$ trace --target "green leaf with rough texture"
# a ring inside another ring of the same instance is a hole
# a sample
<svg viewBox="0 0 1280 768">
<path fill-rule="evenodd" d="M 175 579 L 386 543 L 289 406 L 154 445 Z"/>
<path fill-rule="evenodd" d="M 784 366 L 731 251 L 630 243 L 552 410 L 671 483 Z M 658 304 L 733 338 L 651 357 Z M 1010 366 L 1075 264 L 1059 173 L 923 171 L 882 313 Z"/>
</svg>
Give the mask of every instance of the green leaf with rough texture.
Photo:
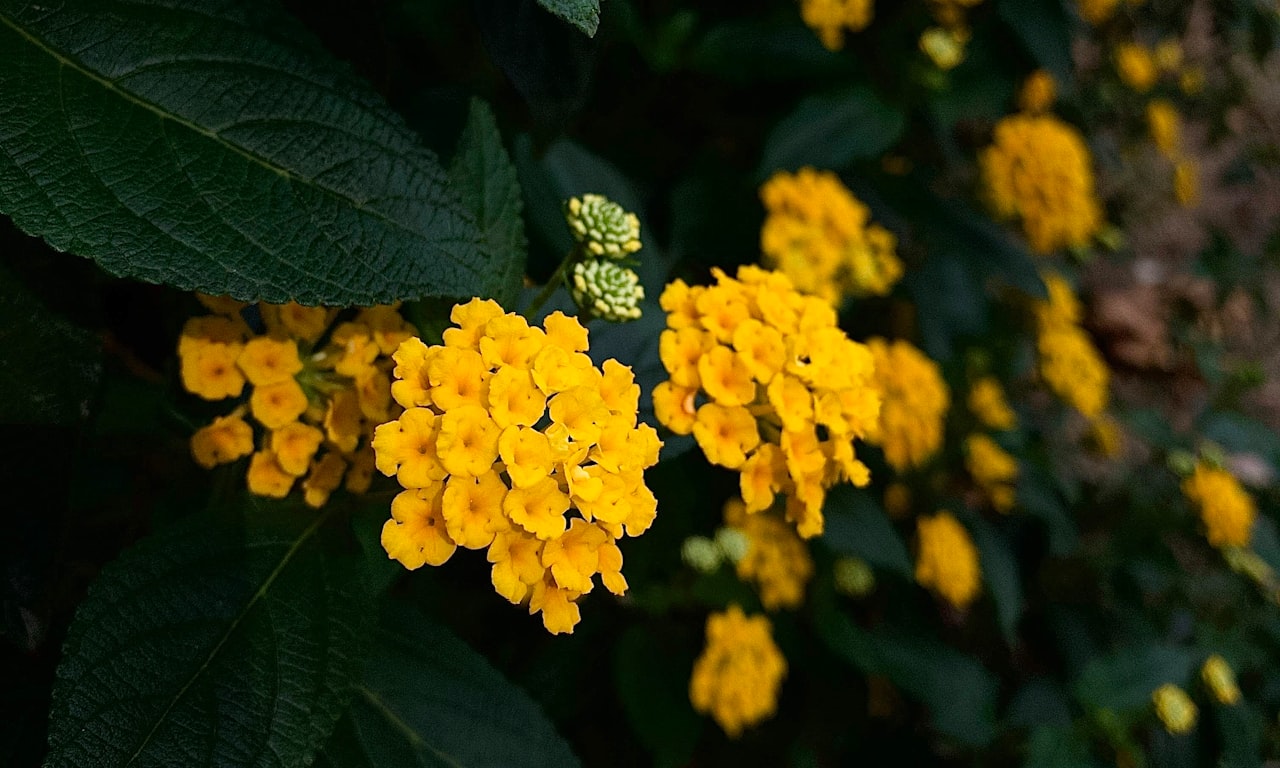
<svg viewBox="0 0 1280 768">
<path fill-rule="evenodd" d="M 212 4 L 198 0 L 72 0 L 44 4 L 0 0 L 0 184 L 0 211 L 54 247 L 93 259 L 113 274 L 246 299 L 336 304 L 366 304 L 427 295 L 467 296 L 495 294 L 508 268 L 479 250 L 477 227 L 450 188 L 439 161 L 365 83 L 306 39 L 306 33 L 272 3 L 238 2 Z"/>
<path fill-rule="evenodd" d="M 381 627 L 376 633 L 373 651 L 348 711 L 322 751 L 318 765 L 336 768 L 361 768 L 371 766 L 474 768 L 481 766 L 512 768 L 578 765 L 578 761 L 537 703 L 451 632 L 408 606 L 392 605 L 384 613 Z"/>
<path fill-rule="evenodd" d="M 6 269 L 0 268 L 0 423 L 45 424 L 75 422 L 87 413 L 89 400 L 95 389 L 101 373 L 99 345 L 93 336 L 45 307 Z"/>
<path fill-rule="evenodd" d="M 598 29 L 600 18 L 600 5 L 599 0 L 538 0 L 538 4 L 547 11 L 569 23 L 589 37 L 594 37 Z"/>
<path fill-rule="evenodd" d="M 307 764 L 326 739 L 344 709 L 362 662 L 368 599 L 353 559 L 337 552 L 330 541 L 336 527 L 324 526 L 330 515 L 273 506 L 247 513 L 243 526 L 199 516 L 144 540 L 105 570 L 79 610 L 69 632 L 53 693 L 47 766 L 184 766 L 299 766 Z"/>
<path fill-rule="evenodd" d="M 854 160 L 876 157 L 893 145 L 906 127 L 906 118 L 902 111 L 887 104 L 868 88 L 856 86 L 835 92 L 807 97 L 772 130 L 766 143 L 758 175 L 763 178 L 778 170 L 796 170 L 805 165 L 825 169 L 842 169 Z"/>
<path fill-rule="evenodd" d="M 527 257 L 527 241 L 524 229 L 522 194 L 515 167 L 506 151 L 493 113 L 484 101 L 472 99 L 467 121 L 450 169 L 450 180 L 461 195 L 463 204 L 474 216 L 480 228 L 481 249 L 498 272 L 492 282 L 495 297 L 507 308 L 517 298 L 522 287 Z"/>
<path fill-rule="evenodd" d="M 868 492 L 845 485 L 832 488 L 828 494 L 824 510 L 826 528 L 823 541 L 836 552 L 861 558 L 873 565 L 893 571 L 910 578 L 913 569 L 907 550 L 900 537 L 889 521 L 886 513 Z"/>
</svg>

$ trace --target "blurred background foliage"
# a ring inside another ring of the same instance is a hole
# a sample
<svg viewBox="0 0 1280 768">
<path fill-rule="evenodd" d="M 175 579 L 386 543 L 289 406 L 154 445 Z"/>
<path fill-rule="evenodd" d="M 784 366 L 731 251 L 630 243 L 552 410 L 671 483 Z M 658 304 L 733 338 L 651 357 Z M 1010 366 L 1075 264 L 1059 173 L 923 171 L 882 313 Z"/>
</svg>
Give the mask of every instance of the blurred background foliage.
<svg viewBox="0 0 1280 768">
<path fill-rule="evenodd" d="M 934 360 L 951 396 L 938 451 L 917 466 L 892 468 L 879 448 L 859 448 L 872 482 L 828 492 L 825 534 L 803 543 L 813 570 L 797 606 L 773 608 L 714 543 L 739 479 L 706 459 L 693 440 L 666 433 L 662 461 L 645 475 L 660 504 L 652 530 L 624 544 L 628 596 L 591 595 L 574 634 L 549 636 L 537 621 L 492 599 L 488 564 L 474 557 L 406 574 L 377 544 L 392 492 L 379 484 L 366 496 L 336 494 L 314 557 L 336 578 L 304 603 L 314 624 L 382 627 L 358 643 L 364 666 L 326 668 L 333 719 L 280 764 L 427 765 L 444 754 L 457 764 L 730 765 L 1253 766 L 1280 759 L 1280 540 L 1275 475 L 1280 462 L 1280 295 L 1276 234 L 1280 213 L 1280 18 L 1273 3 L 1147 0 L 1081 8 L 1074 0 L 982 0 L 957 12 L 945 2 L 876 2 L 872 19 L 830 51 L 791 1 L 604 1 L 593 36 L 590 3 L 554 3 L 577 27 L 532 0 L 284 1 L 290 22 L 272 32 L 327 52 L 402 119 L 421 144 L 451 159 L 476 98 L 490 104 L 522 198 L 529 286 L 549 280 L 572 244 L 561 207 L 569 196 L 601 192 L 640 216 L 645 317 L 629 325 L 592 324 L 592 355 L 631 365 L 642 388 L 641 419 L 657 426 L 649 394 L 668 376 L 659 357 L 663 286 L 676 277 L 696 286 L 761 259 L 762 185 L 778 171 L 830 170 L 895 238 L 905 274 L 896 288 L 839 303 L 839 323 L 852 339 L 907 339 Z M 174 346 L 185 321 L 202 311 L 183 280 L 137 274 L 62 253 L 0 218 L 0 403 L 5 439 L 3 694 L 0 754 L 8 765 L 74 764 L 76 713 L 54 694 L 64 649 L 94 644 L 93 618 L 72 619 L 86 598 L 154 580 L 153 558 L 221 574 L 192 543 L 231 519 L 278 516 L 285 533 L 232 526 L 225 535 L 278 547 L 315 519 L 295 503 L 245 500 L 242 463 L 206 473 L 188 459 L 189 436 L 220 411 L 182 391 Z M 1076 246 L 1034 254 L 1017 222 L 996 219 L 978 161 L 1035 71 L 1053 78 L 1052 112 L 1078 129 L 1090 153 L 1102 226 Z M 788 669 L 773 716 L 732 739 L 690 703 L 689 686 L 708 614 L 733 605 L 768 617 Z M 1110 407 L 1091 419 L 1054 397 L 1038 367 L 1036 311 L 1049 273 L 1061 274 L 1085 305 L 1080 322 L 1109 369 Z M 981 588 L 960 607 L 917 584 L 918 519 L 946 509 L 960 521 L 978 557 Z M 1258 508 L 1244 543 L 1215 546 L 1181 484 L 1197 464 L 1228 469 Z M 969 460 L 974 433 L 985 432 L 1017 462 L 1010 505 L 999 512 Z M 976 381 L 993 376 L 1017 417 L 1009 429 L 987 429 L 968 404 Z M 422 331 L 444 328 L 449 287 L 395 296 Z M 1167 683 L 1188 692 L 1199 717 L 1182 733 L 1152 697 Z M 1149 110 L 1154 99 L 1173 106 L 1181 130 L 1173 152 L 1151 134 Z M 1229 703 L 1202 676 L 1202 664 L 1216 653 L 1235 671 L 1240 696 Z M 9 178 L 0 173 L 0 210 L 18 220 Z M 0 55 L 0 84 L 13 85 L 18 60 Z M 262 605 L 267 625 L 297 607 Z M 691 540 L 713 547 L 711 559 L 689 555 Z M 1146 65 L 1120 53 L 1136 42 Z M 14 130 L 0 139 L 16 158 Z M 387 728 L 387 706 L 405 728 Z"/>
</svg>

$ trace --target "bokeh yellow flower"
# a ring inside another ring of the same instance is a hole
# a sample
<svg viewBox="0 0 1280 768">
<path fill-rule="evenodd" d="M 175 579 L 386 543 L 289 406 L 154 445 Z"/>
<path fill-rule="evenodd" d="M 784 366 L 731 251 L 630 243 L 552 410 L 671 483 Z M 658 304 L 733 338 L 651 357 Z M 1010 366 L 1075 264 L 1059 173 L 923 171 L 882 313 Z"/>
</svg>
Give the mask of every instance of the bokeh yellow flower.
<svg viewBox="0 0 1280 768">
<path fill-rule="evenodd" d="M 1218 702 L 1228 706 L 1236 704 L 1241 699 L 1241 693 L 1237 684 L 1235 674 L 1228 662 L 1221 656 L 1217 654 L 1213 654 L 1205 660 L 1201 668 L 1201 677 L 1205 684 Z"/>
<path fill-rule="evenodd" d="M 444 345 L 428 346 L 415 336 L 404 339 L 394 353 L 396 381 L 389 388 L 403 415 L 376 428 L 372 442 L 377 470 L 396 477 L 404 490 L 392 505 L 392 518 L 383 525 L 382 542 L 389 556 L 411 569 L 444 563 L 458 547 L 487 550 L 494 590 L 512 603 L 528 602 L 529 613 L 539 613 L 551 633 L 571 632 L 581 618 L 577 600 L 592 589 L 596 574 L 607 589 L 619 595 L 627 590 L 617 538 L 642 534 L 655 518 L 657 501 L 644 482 L 643 471 L 657 462 L 661 442 L 652 427 L 637 422 L 639 391 L 629 368 L 611 360 L 597 369 L 587 355 L 587 332 L 576 320 L 556 311 L 538 328 L 493 302 L 475 299 L 452 309 L 453 327 L 443 332 Z"/>
<path fill-rule="evenodd" d="M 1211 545 L 1221 548 L 1236 547 L 1242 548 L 1249 546 L 1256 510 L 1253 499 L 1230 472 L 1202 461 L 1197 463 L 1192 474 L 1183 480 L 1181 487 L 1184 494 L 1198 510 L 1204 524 L 1207 538 Z"/>
<path fill-rule="evenodd" d="M 1007 512 L 1015 505 L 1015 490 L 1014 485 L 1019 473 L 1017 461 L 1013 456 L 1001 448 L 992 438 L 982 434 L 972 434 L 965 441 L 965 466 L 970 475 L 991 501 L 992 507 L 1001 512 Z"/>
<path fill-rule="evenodd" d="M 1075 128 L 1050 115 L 1015 114 L 1001 119 L 995 127 L 993 144 L 982 151 L 979 160 L 983 188 L 993 210 L 1000 218 L 1020 221 L 1024 234 L 1033 250 L 1043 255 L 1059 249 L 1086 245 L 1101 227 L 1102 214 L 1095 190 L 1091 155 L 1082 137 Z"/>
<path fill-rule="evenodd" d="M 1159 71 L 1151 52 L 1143 45 L 1131 42 L 1118 45 L 1114 53 L 1115 65 L 1121 81 L 1130 88 L 1140 93 L 1145 93 L 1153 87 L 1159 75 Z"/>
<path fill-rule="evenodd" d="M 772 512 L 748 513 L 742 499 L 729 499 L 724 508 L 724 520 L 726 525 L 742 533 L 748 542 L 746 552 L 735 564 L 738 577 L 757 586 L 763 606 L 768 610 L 797 608 L 803 603 L 806 586 L 813 574 L 813 562 L 807 545 L 781 517 Z"/>
<path fill-rule="evenodd" d="M 1198 709 L 1187 694 L 1179 687 L 1170 682 L 1162 685 L 1153 692 L 1152 697 L 1157 715 L 1169 733 L 1173 735 L 1180 735 L 1190 732 L 1195 726 L 1198 715 Z"/>
<path fill-rule="evenodd" d="M 981 425 L 990 429 L 1001 430 L 1012 430 L 1017 424 L 1016 415 L 1008 403 L 1003 389 L 997 379 L 991 376 L 985 376 L 974 381 L 970 386 L 967 402 L 969 410 L 978 420 Z"/>
<path fill-rule="evenodd" d="M 869 211 L 840 181 L 836 174 L 806 167 L 793 174 L 785 171 L 776 172 L 759 190 L 767 215 L 761 231 L 761 245 L 765 265 L 784 273 L 800 291 L 822 297 L 836 305 L 849 296 L 885 295 L 902 276 L 904 267 L 896 254 L 896 238 L 891 232 L 869 221 Z"/>
<path fill-rule="evenodd" d="M 874 9 L 874 0 L 801 0 L 801 12 L 804 23 L 816 33 L 824 46 L 833 51 L 844 48 L 844 38 L 846 31 L 855 32 L 865 28 L 872 20 Z"/>
<path fill-rule="evenodd" d="M 978 553 L 967 531 L 949 512 L 941 511 L 933 517 L 922 517 L 917 520 L 919 548 L 915 572 L 916 581 L 939 595 L 960 611 L 966 609 L 980 593 L 981 577 Z"/>
<path fill-rule="evenodd" d="M 707 619 L 705 649 L 695 663 L 690 682 L 690 699 L 696 711 L 710 715 L 731 739 L 739 737 L 745 729 L 771 717 L 776 711 L 779 691 L 787 670 L 787 663 L 772 639 L 770 621 L 764 616 L 746 616 L 738 606 L 732 605 L 725 612 L 711 614 Z"/>
<path fill-rule="evenodd" d="M 949 391 L 938 366 L 921 351 L 907 342 L 900 340 L 890 342 L 880 338 L 873 338 L 866 341 L 874 360 L 875 384 L 882 401 L 879 424 L 867 437 L 868 442 L 881 446 L 888 464 L 899 472 L 924 465 L 937 451 L 942 443 L 945 417 L 950 404 Z"/>
<path fill-rule="evenodd" d="M 1019 91 L 1017 100 L 1019 109 L 1028 114 L 1040 114 L 1051 109 L 1056 98 L 1056 85 L 1052 75 L 1045 70 L 1041 69 L 1033 72 L 1025 79 Z"/>
<path fill-rule="evenodd" d="M 1082 313 L 1079 302 L 1068 282 L 1058 274 L 1048 273 L 1044 277 L 1049 300 L 1036 302 L 1034 307 L 1038 329 L 1037 345 L 1040 374 L 1046 385 L 1066 402 L 1091 421 L 1100 418 L 1108 403 L 1110 372 L 1086 331 L 1078 325 Z"/>
</svg>

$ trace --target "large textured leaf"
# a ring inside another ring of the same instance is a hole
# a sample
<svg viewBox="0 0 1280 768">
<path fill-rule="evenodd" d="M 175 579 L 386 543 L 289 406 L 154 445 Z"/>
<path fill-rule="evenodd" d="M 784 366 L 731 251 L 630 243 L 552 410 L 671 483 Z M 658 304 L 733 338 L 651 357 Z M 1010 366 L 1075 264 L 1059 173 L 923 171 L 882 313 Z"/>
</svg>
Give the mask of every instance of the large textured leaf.
<svg viewBox="0 0 1280 768">
<path fill-rule="evenodd" d="M 476 99 L 471 102 L 469 115 L 450 170 L 450 179 L 460 192 L 464 206 L 473 213 L 480 227 L 482 247 L 488 262 L 498 270 L 492 283 L 496 298 L 505 306 L 510 306 L 522 287 L 527 253 L 527 245 L 522 214 L 523 201 L 515 167 L 506 151 L 496 122 L 491 110 L 483 101 Z"/>
<path fill-rule="evenodd" d="M 371 766 L 474 768 L 481 766 L 512 768 L 578 765 L 578 761 L 537 704 L 452 633 L 406 605 L 395 605 L 386 610 L 363 681 L 331 740 L 322 751 L 319 765 L 335 768 L 361 768 Z"/>
<path fill-rule="evenodd" d="M 0 423 L 64 423 L 78 420 L 84 415 L 101 372 L 98 344 L 92 335 L 44 307 L 7 269 L 0 268 Z"/>
<path fill-rule="evenodd" d="M 621 703 L 640 740 L 654 756 L 655 766 L 681 766 L 689 764 L 698 741 L 704 719 L 693 710 L 689 698 L 689 677 L 695 660 L 691 649 L 680 647 L 652 629 L 636 624 L 622 635 L 614 649 L 614 674 Z"/>
<path fill-rule="evenodd" d="M 92 258 L 114 274 L 247 299 L 339 304 L 368 303 L 429 295 L 469 296 L 494 294 L 506 269 L 478 250 L 476 226 L 448 186 L 440 162 L 372 91 L 315 46 L 293 41 L 304 34 L 269 2 L 208 3 L 201 0 L 68 0 L 51 4 L 0 0 L 0 184 L 0 212 L 57 248 Z"/>
<path fill-rule="evenodd" d="M 594 37 L 599 25 L 600 15 L 600 5 L 599 0 L 538 0 L 539 5 L 549 12 L 571 24 L 589 37 Z"/>
<path fill-rule="evenodd" d="M 368 601 L 352 559 L 337 554 L 328 544 L 327 517 L 275 508 L 250 513 L 260 521 L 238 526 L 198 517 L 144 541 L 106 569 L 79 610 L 70 631 L 55 685 L 49 735 L 49 766 L 185 766 L 300 766 L 308 763 L 341 714 L 359 674 Z"/>
</svg>

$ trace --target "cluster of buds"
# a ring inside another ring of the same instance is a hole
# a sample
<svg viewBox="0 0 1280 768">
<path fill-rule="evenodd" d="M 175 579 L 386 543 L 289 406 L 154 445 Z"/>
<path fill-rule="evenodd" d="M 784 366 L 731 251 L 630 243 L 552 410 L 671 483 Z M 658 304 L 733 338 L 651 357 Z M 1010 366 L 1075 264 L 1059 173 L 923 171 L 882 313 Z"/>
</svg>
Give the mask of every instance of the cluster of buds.
<svg viewBox="0 0 1280 768">
<path fill-rule="evenodd" d="M 393 306 L 379 306 L 360 310 L 351 319 L 334 324 L 338 310 L 292 304 L 251 306 L 229 298 L 199 297 L 215 314 L 193 318 L 185 324 L 178 346 L 181 379 L 187 391 L 212 402 L 237 397 L 241 402 L 230 412 L 197 431 L 190 440 L 193 457 L 202 467 L 211 468 L 252 455 L 247 472 L 248 489 L 256 495 L 285 498 L 299 479 L 306 504 L 319 508 L 344 481 L 348 492 L 363 493 L 370 485 L 375 460 L 368 441 L 375 427 L 399 413 L 391 399 L 390 356 L 402 340 L 416 333 Z"/>
<path fill-rule="evenodd" d="M 624 322 L 637 319 L 641 316 L 640 302 L 645 296 L 637 274 L 628 266 L 627 259 L 641 248 L 639 220 L 637 216 L 600 194 L 584 194 L 581 198 L 571 197 L 565 204 L 565 217 L 577 245 L 566 261 L 569 266 L 567 281 L 572 299 L 587 317 L 596 317 L 612 322 Z"/>
</svg>

